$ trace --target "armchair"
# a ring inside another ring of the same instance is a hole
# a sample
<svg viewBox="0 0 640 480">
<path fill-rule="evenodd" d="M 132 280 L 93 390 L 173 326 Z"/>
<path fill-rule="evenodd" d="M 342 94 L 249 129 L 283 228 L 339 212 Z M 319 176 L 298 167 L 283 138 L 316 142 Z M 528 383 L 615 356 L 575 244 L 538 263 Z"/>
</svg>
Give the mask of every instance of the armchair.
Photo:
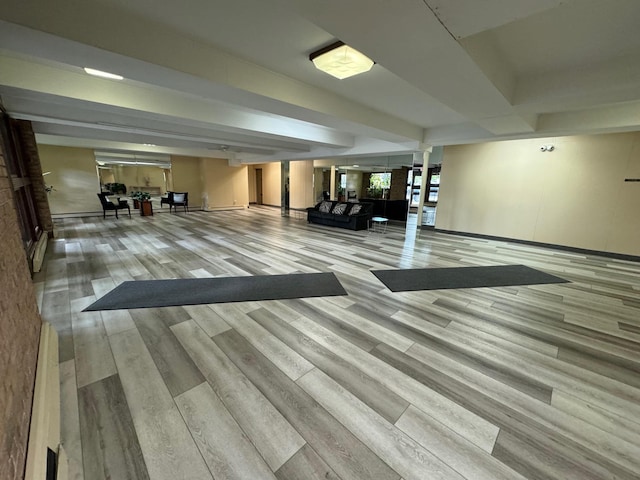
<svg viewBox="0 0 640 480">
<path fill-rule="evenodd" d="M 160 205 L 161 209 L 164 204 L 168 204 L 170 207 L 170 211 L 173 200 L 173 196 L 174 192 L 170 191 L 166 191 L 166 196 L 162 196 L 160 200 Z"/>
<path fill-rule="evenodd" d="M 172 206 L 177 212 L 177 207 L 180 206 L 184 207 L 184 211 L 188 213 L 188 192 L 172 192 L 172 196 L 171 201 L 169 204 L 170 210 L 171 212 Z"/>
<path fill-rule="evenodd" d="M 102 206 L 103 210 L 103 219 L 106 218 L 106 210 L 113 210 L 117 219 L 118 217 L 118 210 L 123 209 L 127 209 L 130 219 L 131 215 L 130 207 L 127 201 L 116 198 L 116 203 L 113 202 L 110 197 L 113 194 L 103 192 L 97 194 Z"/>
</svg>

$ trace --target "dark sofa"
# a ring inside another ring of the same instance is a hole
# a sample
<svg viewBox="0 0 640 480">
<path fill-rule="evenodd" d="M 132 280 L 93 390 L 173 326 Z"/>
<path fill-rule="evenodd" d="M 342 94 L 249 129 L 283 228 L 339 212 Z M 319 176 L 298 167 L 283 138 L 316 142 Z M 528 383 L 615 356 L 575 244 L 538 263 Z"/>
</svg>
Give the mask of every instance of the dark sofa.
<svg viewBox="0 0 640 480">
<path fill-rule="evenodd" d="M 375 199 L 363 198 L 362 202 L 368 202 L 373 204 L 373 215 L 387 218 L 393 220 L 406 221 L 408 212 L 408 200 L 395 200 Z"/>
<path fill-rule="evenodd" d="M 373 204 L 363 202 L 359 203 L 331 201 L 322 201 L 315 206 L 307 209 L 307 219 L 309 223 L 313 223 L 356 230 L 368 229 L 369 221 L 372 217 L 373 208 Z M 344 204 L 344 210 L 341 214 L 339 211 Z"/>
</svg>

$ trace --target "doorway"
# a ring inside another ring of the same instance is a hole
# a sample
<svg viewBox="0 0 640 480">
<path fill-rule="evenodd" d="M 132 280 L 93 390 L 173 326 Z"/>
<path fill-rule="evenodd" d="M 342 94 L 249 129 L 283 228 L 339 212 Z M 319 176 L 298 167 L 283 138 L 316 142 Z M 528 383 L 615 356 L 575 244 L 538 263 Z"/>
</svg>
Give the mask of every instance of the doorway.
<svg viewBox="0 0 640 480">
<path fill-rule="evenodd" d="M 263 204 L 263 181 L 262 168 L 255 168 L 256 190 L 256 202 L 259 206 Z"/>
</svg>

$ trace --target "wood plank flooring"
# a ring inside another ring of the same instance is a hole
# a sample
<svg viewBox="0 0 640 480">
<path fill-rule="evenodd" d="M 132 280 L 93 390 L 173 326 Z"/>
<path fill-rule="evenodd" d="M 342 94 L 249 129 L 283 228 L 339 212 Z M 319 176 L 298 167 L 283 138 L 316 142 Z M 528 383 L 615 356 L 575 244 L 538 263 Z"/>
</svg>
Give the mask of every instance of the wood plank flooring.
<svg viewBox="0 0 640 480">
<path fill-rule="evenodd" d="M 423 231 L 406 234 L 403 228 L 390 225 L 385 233 L 357 232 L 308 224 L 302 219 L 280 217 L 278 209 L 252 208 L 248 210 L 209 213 L 197 212 L 104 220 L 98 217 L 59 220 L 41 272 L 34 277 L 44 320 L 51 322 L 60 334 L 62 434 L 73 480 L 130 479 L 347 480 L 358 479 L 545 480 L 640 479 L 640 263 L 523 245 Z M 334 272 L 347 291 L 348 296 L 84 313 L 80 310 L 125 280 L 261 275 L 303 272 Z M 566 284 L 391 293 L 370 273 L 371 269 L 441 267 L 523 264 L 572 281 Z"/>
</svg>

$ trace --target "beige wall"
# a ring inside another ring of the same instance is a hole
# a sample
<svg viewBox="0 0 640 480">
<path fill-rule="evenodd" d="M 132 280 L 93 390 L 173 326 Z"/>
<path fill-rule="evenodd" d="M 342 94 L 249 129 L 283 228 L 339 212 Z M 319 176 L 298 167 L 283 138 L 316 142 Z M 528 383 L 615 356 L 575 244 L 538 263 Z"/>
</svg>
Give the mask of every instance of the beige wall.
<svg viewBox="0 0 640 480">
<path fill-rule="evenodd" d="M 196 208 L 201 206 L 203 190 L 203 180 L 200 169 L 200 158 L 180 156 L 171 156 L 172 167 L 173 191 L 189 193 L 189 204 L 190 208 Z"/>
<path fill-rule="evenodd" d="M 184 191 L 189 192 L 189 207 L 202 207 L 203 195 L 206 194 L 208 209 L 221 209 L 235 207 L 247 207 L 249 203 L 248 166 L 236 167 L 229 166 L 227 159 L 219 159 L 172 156 L 172 175 L 174 190 L 179 192 Z"/>
<path fill-rule="evenodd" d="M 113 170 L 112 168 L 99 168 L 98 170 L 101 184 L 111 183 L 115 183 L 116 181 Z"/>
<path fill-rule="evenodd" d="M 314 187 L 313 182 L 314 169 L 312 160 L 306 161 L 294 161 L 290 162 L 290 208 L 294 208 L 301 209 L 315 205 Z"/>
<path fill-rule="evenodd" d="M 162 168 L 150 166 L 135 166 L 113 166 L 112 170 L 116 182 L 125 184 L 127 188 L 127 193 L 136 190 L 145 191 L 144 186 L 160 187 L 162 195 L 166 192 L 164 176 L 164 171 Z M 146 177 L 149 181 L 148 186 L 145 179 Z"/>
<path fill-rule="evenodd" d="M 361 196 L 363 177 L 362 171 L 352 170 L 347 171 L 345 195 L 345 199 L 347 199 L 347 193 L 350 191 L 355 191 L 358 199 L 362 198 Z"/>
<path fill-rule="evenodd" d="M 437 209 L 436 228 L 447 230 L 490 235 L 623 254 L 640 255 L 640 223 L 637 212 L 640 205 L 640 183 L 624 182 L 625 178 L 640 178 L 640 133 L 613 134 L 510 141 L 461 146 L 445 147 L 441 178 L 441 190 Z M 540 152 L 540 145 L 553 144 L 556 149 L 551 152 Z"/>
<path fill-rule="evenodd" d="M 256 165 L 248 165 L 248 181 L 249 203 L 257 203 L 256 179 Z"/>
<path fill-rule="evenodd" d="M 167 169 L 163 169 L 163 171 L 165 182 L 166 191 L 174 191 L 173 185 L 173 181 L 172 172 L 170 168 L 165 168 Z"/>
<path fill-rule="evenodd" d="M 220 159 L 202 158 L 200 161 L 200 167 L 204 183 L 204 187 L 203 191 L 207 193 L 208 197 L 208 205 L 209 209 L 220 209 L 232 207 L 248 207 L 249 202 L 248 173 L 248 167 L 244 166 L 238 167 L 229 166 L 228 159 Z"/>
<path fill-rule="evenodd" d="M 49 202 L 52 214 L 58 214 L 88 212 L 102 212 L 102 207 L 96 194 L 100 192 L 100 185 L 93 150 L 89 149 L 43 145 L 38 145 L 38 151 L 40 156 L 43 173 L 48 171 L 52 172 L 45 177 L 46 184 L 53 186 L 55 190 L 49 194 Z"/>
<path fill-rule="evenodd" d="M 49 200 L 53 214 L 93 212 L 101 212 L 102 208 L 96 194 L 101 190 L 93 150 L 87 149 L 39 145 L 39 149 L 43 170 L 53 172 L 45 177 L 46 184 L 53 185 L 56 190 L 50 194 Z M 226 159 L 205 159 L 181 156 L 171 156 L 172 168 L 169 181 L 173 183 L 173 190 L 189 192 L 189 205 L 193 208 L 200 208 L 203 194 L 207 192 L 209 208 L 247 207 L 249 203 L 248 167 L 231 167 Z M 160 187 L 164 193 L 165 185 L 164 170 L 156 167 L 136 166 L 132 167 L 114 167 L 114 176 L 117 182 L 124 183 L 130 192 L 131 187 L 145 187 L 145 177 L 150 177 L 149 186 Z M 264 170 L 272 171 L 274 165 L 279 176 L 280 166 L 277 162 Z"/>
<path fill-rule="evenodd" d="M 325 175 L 322 167 L 315 167 L 314 170 L 314 180 L 313 178 L 314 186 L 314 205 L 322 199 L 322 194 L 325 189 L 324 184 Z M 328 187 L 326 190 L 328 191 Z"/>
<path fill-rule="evenodd" d="M 271 162 L 273 163 L 259 164 L 255 165 L 255 168 L 262 168 L 263 188 L 263 204 L 268 205 L 277 206 L 281 206 L 281 166 L 280 162 Z"/>
</svg>

